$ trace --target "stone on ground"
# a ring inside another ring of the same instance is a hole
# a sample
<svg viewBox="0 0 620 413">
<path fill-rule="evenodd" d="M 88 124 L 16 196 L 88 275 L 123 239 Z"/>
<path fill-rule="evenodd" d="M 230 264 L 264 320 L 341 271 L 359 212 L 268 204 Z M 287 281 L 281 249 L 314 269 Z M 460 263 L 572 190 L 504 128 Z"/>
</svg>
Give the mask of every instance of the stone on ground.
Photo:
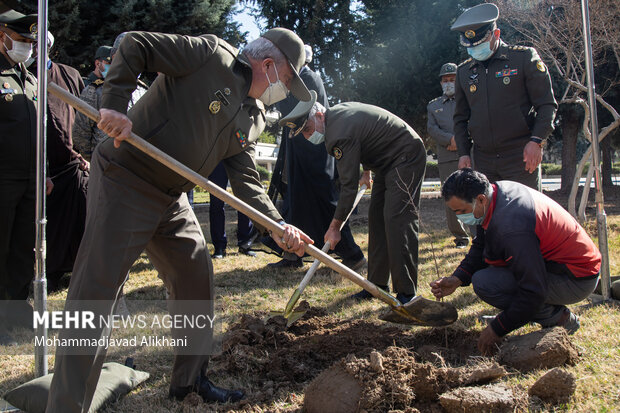
<svg viewBox="0 0 620 413">
<path fill-rule="evenodd" d="M 567 403 L 575 392 L 576 386 L 576 378 L 572 373 L 560 368 L 554 368 L 546 373 L 535 382 L 528 391 L 531 396 L 536 396 L 548 403 L 556 404 Z"/>
<path fill-rule="evenodd" d="M 447 413 L 467 413 L 471 412 L 484 413 L 494 413 L 513 412 L 517 404 L 516 399 L 511 389 L 501 385 L 491 385 L 493 386 L 475 387 L 463 387 L 455 389 L 441 395 L 439 400 L 441 405 Z"/>
</svg>

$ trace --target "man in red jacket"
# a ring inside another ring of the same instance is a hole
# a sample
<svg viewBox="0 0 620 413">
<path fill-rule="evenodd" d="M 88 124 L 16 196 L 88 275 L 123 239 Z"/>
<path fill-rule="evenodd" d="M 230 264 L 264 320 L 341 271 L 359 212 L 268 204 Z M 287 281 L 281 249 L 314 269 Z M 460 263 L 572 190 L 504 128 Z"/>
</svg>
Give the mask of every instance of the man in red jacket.
<svg viewBox="0 0 620 413">
<path fill-rule="evenodd" d="M 539 323 L 542 327 L 563 326 L 572 335 L 579 327 L 579 318 L 565 306 L 581 301 L 589 296 L 597 285 L 601 263 L 600 252 L 585 231 L 571 215 L 552 199 L 524 185 L 510 181 L 489 182 L 485 175 L 469 169 L 455 171 L 444 183 L 442 194 L 446 203 L 463 223 L 477 226 L 477 234 L 467 255 L 450 277 L 444 277 L 430 283 L 434 295 L 439 298 L 451 295 L 457 287 L 472 284 L 475 292 L 482 300 L 502 310 L 489 324 L 479 337 L 478 346 L 482 353 L 491 353 L 504 335 L 530 322 Z"/>
</svg>

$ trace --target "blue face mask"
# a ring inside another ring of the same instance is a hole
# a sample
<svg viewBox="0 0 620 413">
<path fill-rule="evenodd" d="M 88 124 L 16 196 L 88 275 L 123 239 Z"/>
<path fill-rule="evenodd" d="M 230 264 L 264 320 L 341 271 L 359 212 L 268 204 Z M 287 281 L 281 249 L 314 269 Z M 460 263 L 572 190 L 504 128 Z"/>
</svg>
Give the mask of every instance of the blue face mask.
<svg viewBox="0 0 620 413">
<path fill-rule="evenodd" d="M 317 145 L 323 142 L 324 142 L 324 134 L 319 132 L 315 130 L 312 135 L 307 140 L 316 145 Z"/>
<path fill-rule="evenodd" d="M 490 47 L 490 40 L 473 47 L 468 47 L 467 50 L 468 54 L 474 59 L 478 61 L 484 61 L 488 59 L 492 56 L 493 52 Z"/>
<path fill-rule="evenodd" d="M 474 217 L 473 210 L 472 211 L 471 213 L 460 214 L 456 214 L 457 219 L 458 219 L 465 224 L 468 225 L 474 226 L 479 225 L 483 222 L 485 214 L 478 218 Z M 474 210 L 476 205 L 476 200 L 474 198 L 473 206 L 473 208 Z"/>
<path fill-rule="evenodd" d="M 104 69 L 101 73 L 103 78 L 105 78 L 107 76 L 110 66 L 109 64 L 104 64 Z"/>
</svg>

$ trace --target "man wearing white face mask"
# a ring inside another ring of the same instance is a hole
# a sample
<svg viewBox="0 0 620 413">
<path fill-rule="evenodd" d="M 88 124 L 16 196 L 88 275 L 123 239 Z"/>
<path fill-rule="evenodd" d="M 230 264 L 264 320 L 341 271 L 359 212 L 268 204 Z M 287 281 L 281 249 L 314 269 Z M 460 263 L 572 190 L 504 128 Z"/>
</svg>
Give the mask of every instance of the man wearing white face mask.
<svg viewBox="0 0 620 413">
<path fill-rule="evenodd" d="M 402 304 L 408 302 L 416 295 L 417 284 L 419 211 L 420 192 L 426 165 L 426 152 L 421 138 L 406 122 L 380 107 L 356 102 L 346 102 L 327 108 L 316 102 L 316 92 L 310 91 L 314 98 L 309 102 L 300 102 L 290 114 L 280 120 L 280 124 L 291 128 L 293 135 L 301 134 L 312 143 L 325 145 L 328 153 L 336 158 L 341 188 L 340 195 L 332 221 L 323 239 L 334 248 L 341 239 L 340 228 L 352 207 L 358 188 L 358 183 L 371 187 L 371 170 L 375 174 L 369 210 L 368 280 L 387 291 L 390 275 L 393 288 Z M 363 290 L 351 297 L 358 300 L 366 300 L 374 297 Z M 364 170 L 360 180 L 360 163 Z"/>
<path fill-rule="evenodd" d="M 500 10 L 494 4 L 486 3 L 468 9 L 456 20 L 450 29 L 460 32 L 460 44 L 466 48 L 471 58 L 460 64 L 457 73 L 455 91 L 454 129 L 459 158 L 459 168 L 472 167 L 470 152 L 473 145 L 475 169 L 481 171 L 492 181 L 507 179 L 522 183 L 536 189 L 540 189 L 540 165 L 546 139 L 553 130 L 553 122 L 557 105 L 553 93 L 551 81 L 548 71 L 535 49 L 521 46 L 508 46 L 500 40 L 500 31 L 496 25 Z"/>
<path fill-rule="evenodd" d="M 452 172 L 458 169 L 458 160 L 457 147 L 454 136 L 453 119 L 455 104 L 454 95 L 457 66 L 453 63 L 445 63 L 441 68 L 439 73 L 443 95 L 429 102 L 427 109 L 427 132 L 435 141 L 439 173 L 442 184 Z M 454 237 L 454 242 L 457 248 L 465 248 L 469 243 L 469 235 L 463 224 L 457 219 L 453 211 L 446 207 L 446 218 L 449 229 Z"/>
<path fill-rule="evenodd" d="M 36 38 L 36 14 L 24 15 L 12 10 L 0 14 L 0 345 L 16 344 L 7 331 L 14 327 L 32 325 L 32 309 L 26 301 L 30 284 L 34 276 L 34 255 L 33 250 L 35 242 L 36 138 L 37 120 L 36 111 L 37 79 L 26 69 L 24 62 L 32 55 L 32 45 Z M 10 305 L 8 300 L 13 300 Z"/>
<path fill-rule="evenodd" d="M 310 100 L 310 94 L 298 75 L 304 61 L 303 41 L 290 30 L 275 27 L 253 41 L 241 52 L 215 35 L 189 36 L 144 32 L 128 32 L 120 43 L 105 81 L 98 127 L 110 137 L 95 148 L 92 159 L 85 232 L 77 256 L 67 297 L 68 306 L 83 300 L 96 300 L 104 305 L 96 311 L 100 315 L 110 312 L 134 262 L 145 250 L 167 287 L 172 316 L 189 317 L 214 313 L 214 292 L 212 264 L 203 234 L 185 193 L 195 185 L 122 140 L 134 132 L 206 178 L 222 161 L 235 195 L 270 218 L 283 224 L 285 228 L 283 237 L 274 236 L 274 241 L 285 251 L 303 255 L 305 244 L 313 241 L 295 227 L 285 224 L 262 187 L 253 157 L 256 142 L 265 125 L 265 106 L 285 97 L 288 89 L 301 100 Z M 173 337 L 187 336 L 187 347 L 176 347 L 174 364 L 170 377 L 169 397 L 181 400 L 190 392 L 197 392 L 205 402 L 239 401 L 244 395 L 243 391 L 218 388 L 207 378 L 207 366 L 212 347 L 212 329 L 206 328 L 172 328 Z M 70 354 L 58 349 L 46 412 L 88 412 L 105 354 L 80 347 Z M 127 108 L 139 74 L 144 72 L 159 72 L 158 78 L 127 113 Z M 79 330 L 62 330 L 61 337 L 70 339 L 80 335 Z M 178 310 L 187 301 L 200 302 L 200 308 Z M 95 329 L 89 337 L 99 337 L 103 332 Z"/>
</svg>

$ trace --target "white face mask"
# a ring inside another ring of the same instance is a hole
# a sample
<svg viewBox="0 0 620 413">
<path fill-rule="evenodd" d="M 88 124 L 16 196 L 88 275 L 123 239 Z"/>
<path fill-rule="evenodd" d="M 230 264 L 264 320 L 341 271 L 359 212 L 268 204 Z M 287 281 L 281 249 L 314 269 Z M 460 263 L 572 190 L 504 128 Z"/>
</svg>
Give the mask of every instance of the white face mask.
<svg viewBox="0 0 620 413">
<path fill-rule="evenodd" d="M 275 103 L 285 99 L 288 95 L 289 91 L 285 84 L 279 79 L 279 76 L 277 70 L 277 68 L 274 64 L 274 68 L 276 72 L 277 81 L 272 84 L 266 72 L 266 75 L 269 85 L 263 93 L 259 98 L 267 107 Z"/>
<path fill-rule="evenodd" d="M 443 92 L 446 96 L 453 96 L 455 93 L 455 83 L 453 82 L 448 82 L 446 83 L 441 83 L 442 88 Z"/>
<path fill-rule="evenodd" d="M 5 43 L 4 46 L 10 59 L 16 63 L 20 63 L 24 62 L 28 60 L 32 53 L 32 44 L 27 42 L 22 42 L 11 39 L 12 41 L 12 47 L 9 51 Z"/>
<path fill-rule="evenodd" d="M 312 135 L 308 138 L 308 141 L 316 145 L 320 144 L 320 143 L 324 142 L 324 134 L 319 132 L 315 130 Z"/>
</svg>

